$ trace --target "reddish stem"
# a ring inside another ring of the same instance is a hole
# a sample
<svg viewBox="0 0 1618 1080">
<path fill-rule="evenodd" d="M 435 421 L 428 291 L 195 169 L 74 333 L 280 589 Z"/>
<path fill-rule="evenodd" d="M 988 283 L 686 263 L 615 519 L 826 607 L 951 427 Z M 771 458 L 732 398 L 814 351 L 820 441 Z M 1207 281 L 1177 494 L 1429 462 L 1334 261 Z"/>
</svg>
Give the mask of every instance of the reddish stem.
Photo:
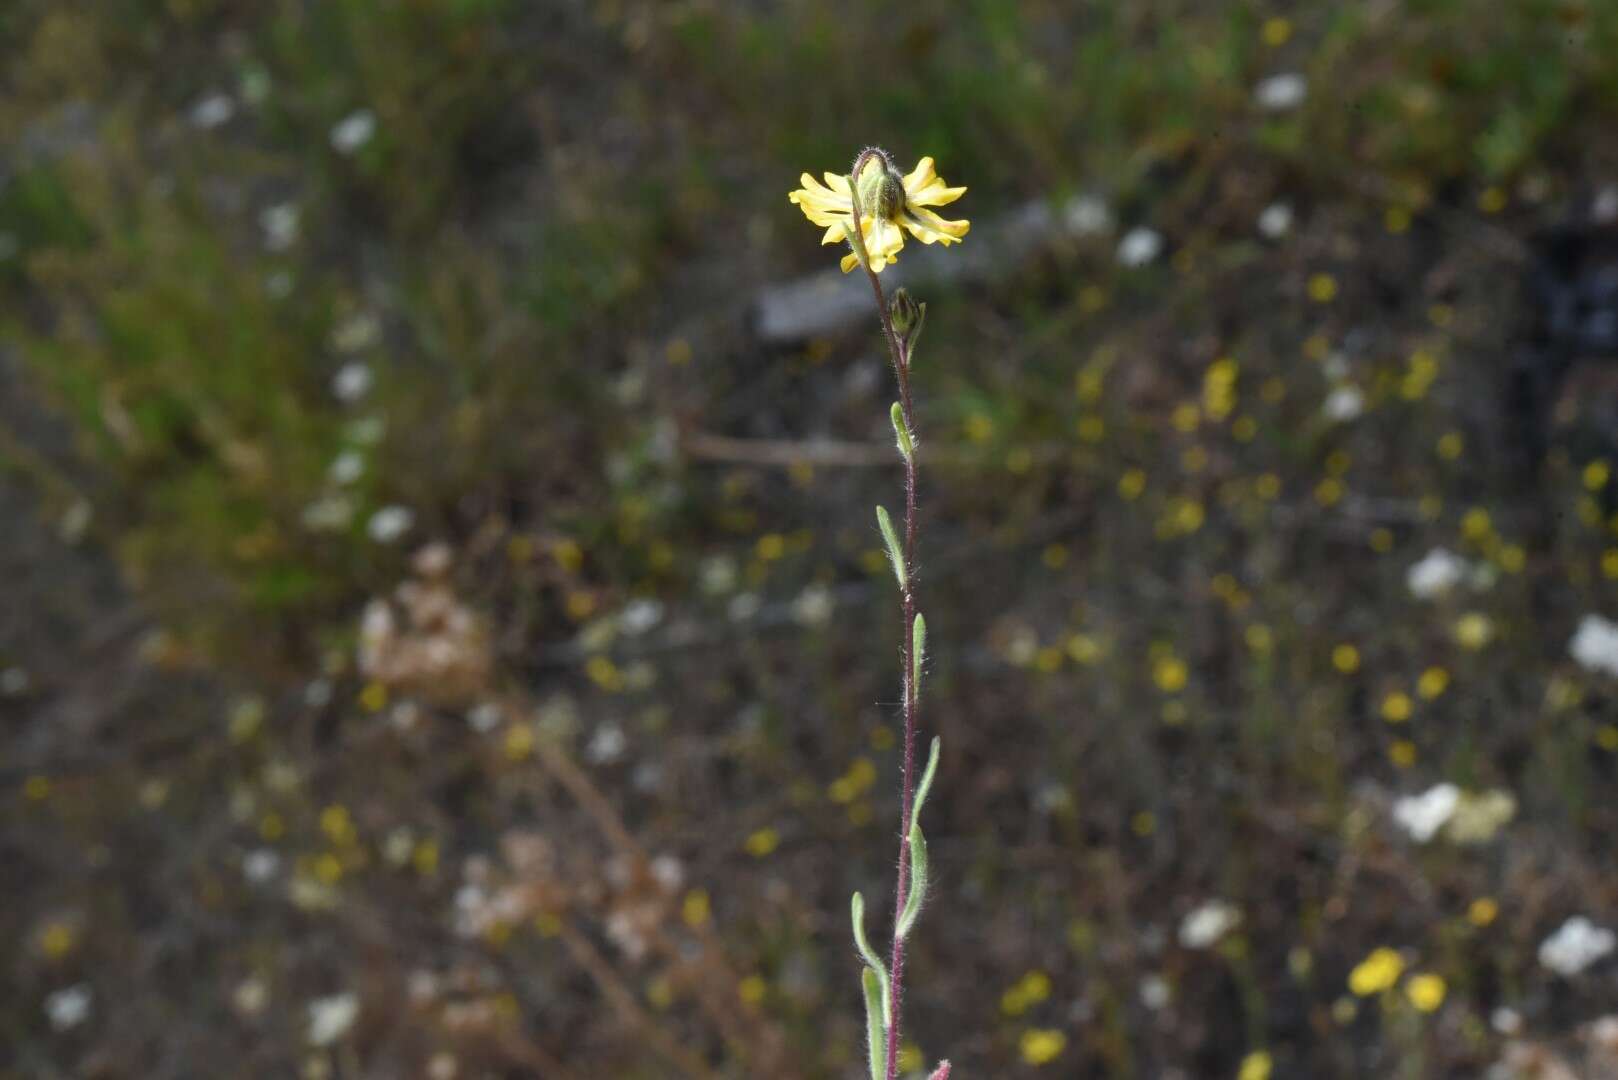
<svg viewBox="0 0 1618 1080">
<path fill-rule="evenodd" d="M 914 555 L 917 531 L 915 446 L 905 457 L 905 483 L 906 505 L 904 542 L 905 584 L 902 597 L 903 623 L 901 650 L 904 721 L 900 842 L 894 914 L 894 933 L 888 974 L 890 1027 L 887 1033 L 885 1080 L 897 1080 L 902 1023 L 901 1008 L 906 941 L 896 931 L 904 908 L 910 875 L 909 835 L 914 797 L 914 751 L 918 714 L 913 648 L 916 611 L 914 588 L 916 567 Z M 871 284 L 899 390 L 901 414 L 914 442 L 916 431 L 909 380 L 910 357 L 893 328 L 891 314 L 877 274 L 866 259 L 860 260 Z M 874 156 L 886 157 L 881 150 L 867 149 L 856 159 L 850 181 L 856 231 L 861 228 L 862 216 L 857 182 L 864 165 Z"/>
</svg>

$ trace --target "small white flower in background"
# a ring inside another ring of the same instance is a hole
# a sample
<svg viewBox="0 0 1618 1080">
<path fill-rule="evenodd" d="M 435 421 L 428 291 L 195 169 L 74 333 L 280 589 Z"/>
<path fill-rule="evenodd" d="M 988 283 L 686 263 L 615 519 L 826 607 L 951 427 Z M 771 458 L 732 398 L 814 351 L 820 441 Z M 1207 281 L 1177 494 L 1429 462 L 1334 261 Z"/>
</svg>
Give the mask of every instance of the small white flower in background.
<svg viewBox="0 0 1618 1080">
<path fill-rule="evenodd" d="M 723 595 L 734 590 L 738 579 L 737 567 L 734 559 L 726 555 L 714 555 L 704 559 L 699 566 L 698 579 L 702 591 L 711 596 Z"/>
<path fill-rule="evenodd" d="M 1451 819 L 1461 798 L 1460 789 L 1454 784 L 1440 783 L 1419 796 L 1407 796 L 1396 800 L 1392 811 L 1394 820 L 1413 839 L 1420 843 L 1427 843 Z"/>
<path fill-rule="evenodd" d="M 1096 195 L 1081 195 L 1069 201 L 1063 211 L 1063 221 L 1070 232 L 1079 236 L 1090 236 L 1109 232 L 1113 226 L 1112 214 L 1106 202 Z"/>
<path fill-rule="evenodd" d="M 1600 190 L 1593 201 L 1591 209 L 1591 220 L 1597 224 L 1608 224 L 1618 221 L 1618 184 L 1608 184 Z"/>
<path fill-rule="evenodd" d="M 89 500 L 80 498 L 65 512 L 58 524 L 58 534 L 64 543 L 71 545 L 79 543 L 84 537 L 94 518 L 94 509 Z"/>
<path fill-rule="evenodd" d="M 621 727 L 613 723 L 603 723 L 595 732 L 585 748 L 585 757 L 594 765 L 605 765 L 613 763 L 622 757 L 627 747 L 627 739 Z"/>
<path fill-rule="evenodd" d="M 53 993 L 45 1000 L 44 1007 L 48 1019 L 53 1029 L 59 1031 L 66 1031 L 84 1022 L 91 1014 L 93 1003 L 93 993 L 87 985 L 81 983 Z"/>
<path fill-rule="evenodd" d="M 498 704 L 490 702 L 484 702 L 473 708 L 467 715 L 467 723 L 472 730 L 479 734 L 486 734 L 493 730 L 504 719 L 504 712 Z"/>
<path fill-rule="evenodd" d="M 376 116 L 370 109 L 360 109 L 347 116 L 332 128 L 330 134 L 330 143 L 334 150 L 345 155 L 354 153 L 371 140 L 376 131 Z"/>
<path fill-rule="evenodd" d="M 252 1017 L 263 1011 L 268 999 L 268 989 L 261 979 L 254 977 L 245 980 L 238 984 L 232 995 L 233 1004 L 240 1013 Z"/>
<path fill-rule="evenodd" d="M 756 616 L 762 607 L 762 601 L 756 592 L 743 592 L 734 596 L 728 606 L 727 613 L 732 622 L 747 622 Z"/>
<path fill-rule="evenodd" d="M 331 482 L 339 486 L 346 486 L 355 482 L 363 475 L 365 468 L 365 458 L 357 451 L 349 450 L 341 453 L 333 460 L 328 470 L 328 477 Z"/>
<path fill-rule="evenodd" d="M 284 252 L 295 243 L 299 235 L 301 219 L 301 209 L 294 203 L 281 203 L 266 208 L 259 214 L 259 222 L 266 248 L 273 252 Z"/>
<path fill-rule="evenodd" d="M 408 508 L 397 505 L 391 505 L 374 512 L 367 525 L 367 533 L 373 541 L 382 544 L 391 544 L 401 539 L 414 525 L 414 513 Z"/>
<path fill-rule="evenodd" d="M 1154 1012 L 1161 1009 L 1169 1003 L 1171 996 L 1167 981 L 1160 975 L 1153 974 L 1145 977 L 1140 984 L 1139 992 L 1141 1003 Z"/>
<path fill-rule="evenodd" d="M 619 629 L 626 635 L 637 636 L 645 633 L 656 627 L 662 620 L 664 612 L 663 605 L 656 600 L 646 599 L 638 599 L 629 603 L 620 611 L 617 621 Z"/>
<path fill-rule="evenodd" d="M 800 624 L 807 626 L 820 626 L 826 624 L 831 618 L 836 603 L 830 589 L 820 584 L 814 584 L 805 588 L 793 603 L 793 615 Z"/>
<path fill-rule="evenodd" d="M 1333 422 L 1344 423 L 1358 418 L 1364 410 L 1364 395 L 1356 386 L 1344 385 L 1332 390 L 1323 405 L 1323 414 Z"/>
<path fill-rule="evenodd" d="M 1421 559 L 1408 569 L 1406 577 L 1407 588 L 1416 598 L 1424 600 L 1443 595 L 1455 588 L 1465 577 L 1468 571 L 1468 562 L 1444 548 L 1440 547 L 1431 550 Z"/>
<path fill-rule="evenodd" d="M 1490 1024 L 1494 1031 L 1499 1034 L 1509 1036 L 1514 1036 L 1521 1033 L 1523 1025 L 1521 1014 L 1517 1010 L 1504 1006 L 1499 1006 L 1491 1013 Z"/>
<path fill-rule="evenodd" d="M 677 857 L 665 853 L 653 858 L 650 867 L 651 876 L 665 891 L 671 894 L 678 892 L 685 880 L 685 871 L 683 865 Z"/>
<path fill-rule="evenodd" d="M 247 881 L 256 885 L 265 883 L 272 879 L 279 871 L 281 864 L 280 856 L 271 849 L 257 849 L 247 854 L 243 861 L 243 874 Z"/>
<path fill-rule="evenodd" d="M 350 501 L 344 496 L 333 496 L 316 500 L 306 505 L 301 514 L 301 520 L 304 527 L 311 531 L 339 531 L 348 527 L 353 519 L 354 509 Z"/>
<path fill-rule="evenodd" d="M 373 385 L 374 377 L 371 369 L 368 365 L 358 362 L 353 362 L 342 365 L 332 379 L 332 393 L 343 404 L 351 404 L 359 400 L 369 393 Z"/>
<path fill-rule="evenodd" d="M 316 1047 L 328 1046 L 344 1036 L 357 1018 L 359 1013 L 359 1000 L 353 992 L 348 992 L 313 1000 L 308 1006 L 308 1022 L 307 1037 L 309 1042 Z"/>
<path fill-rule="evenodd" d="M 1178 940 L 1183 947 L 1197 950 L 1209 948 L 1240 923 L 1242 914 L 1236 907 L 1222 900 L 1210 900 L 1202 904 L 1185 916 L 1179 927 Z"/>
<path fill-rule="evenodd" d="M 331 681 L 325 678 L 317 678 L 306 684 L 303 694 L 303 701 L 306 706 L 313 709 L 323 708 L 330 703 L 334 695 L 334 687 Z"/>
<path fill-rule="evenodd" d="M 221 93 L 214 93 L 197 102 L 190 111 L 190 123 L 200 129 L 207 130 L 226 124 L 235 114 L 235 103 L 228 95 Z"/>
<path fill-rule="evenodd" d="M 431 1058 L 428 1065 L 428 1074 L 429 1080 L 455 1080 L 458 1074 L 458 1064 L 456 1059 L 453 1055 L 446 1052 L 440 1051 Z"/>
<path fill-rule="evenodd" d="M 1575 976 L 1613 951 L 1618 942 L 1618 936 L 1611 930 L 1594 925 L 1586 916 L 1572 916 L 1556 931 L 1542 942 L 1538 950 L 1538 959 L 1543 966 L 1564 977 Z"/>
<path fill-rule="evenodd" d="M 1293 210 L 1289 204 L 1277 201 L 1264 209 L 1257 220 L 1258 231 L 1265 237 L 1272 240 L 1279 239 L 1290 231 L 1293 221 Z"/>
<path fill-rule="evenodd" d="M 1591 614 L 1582 618 L 1574 636 L 1570 642 L 1569 649 L 1574 660 L 1586 669 L 1618 677 L 1618 624 L 1598 615 Z"/>
<path fill-rule="evenodd" d="M 1138 226 L 1125 234 L 1118 246 L 1116 256 L 1118 263 L 1129 268 L 1136 268 L 1144 266 L 1155 260 L 1162 252 L 1164 245 L 1164 239 L 1161 234 L 1148 227 Z"/>
<path fill-rule="evenodd" d="M 1286 73 L 1270 77 L 1262 81 L 1255 87 L 1254 98 L 1259 107 L 1271 111 L 1283 111 L 1293 109 L 1302 104 L 1307 96 L 1308 87 L 1306 78 L 1300 73 Z"/>
</svg>

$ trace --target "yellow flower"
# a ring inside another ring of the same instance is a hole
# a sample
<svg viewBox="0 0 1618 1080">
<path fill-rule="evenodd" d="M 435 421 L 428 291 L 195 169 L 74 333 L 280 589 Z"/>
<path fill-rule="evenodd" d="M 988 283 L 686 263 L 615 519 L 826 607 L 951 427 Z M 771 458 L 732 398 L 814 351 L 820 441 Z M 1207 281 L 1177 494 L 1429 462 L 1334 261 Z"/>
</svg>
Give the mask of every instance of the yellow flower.
<svg viewBox="0 0 1618 1080">
<path fill-rule="evenodd" d="M 1440 975 L 1429 973 L 1413 975 L 1406 985 L 1406 994 L 1411 1003 L 1421 1012 L 1430 1013 L 1437 1010 L 1445 998 L 1447 987 L 1444 979 Z"/>
<path fill-rule="evenodd" d="M 1255 1051 L 1244 1058 L 1240 1066 L 1238 1074 L 1238 1080 L 1269 1080 L 1273 1065 L 1271 1055 L 1265 1051 Z"/>
<path fill-rule="evenodd" d="M 859 177 L 860 231 L 873 271 L 878 272 L 894 261 L 903 247 L 905 231 L 924 244 L 959 242 L 969 230 L 968 220 L 946 221 L 925 207 L 948 205 L 965 193 L 966 187 L 948 187 L 935 171 L 933 157 L 923 157 L 909 174 L 900 174 L 885 152 L 877 151 L 868 157 Z M 826 227 L 823 244 L 847 242 L 854 222 L 854 196 L 849 177 L 826 172 L 824 187 L 806 172 L 800 176 L 802 187 L 788 194 L 812 223 Z M 840 265 L 846 274 L 860 262 L 852 252 L 844 256 Z"/>
<path fill-rule="evenodd" d="M 1028 1029 L 1022 1035 L 1019 1041 L 1019 1047 L 1022 1059 L 1029 1065 L 1040 1066 L 1047 1064 L 1059 1057 L 1066 1047 L 1066 1035 L 1060 1031 L 1051 1029 Z"/>
<path fill-rule="evenodd" d="M 1404 969 L 1404 962 L 1400 954 L 1391 948 L 1379 947 L 1368 955 L 1351 973 L 1349 979 L 1349 988 L 1357 996 L 1366 997 L 1388 990 L 1396 984 Z"/>
</svg>

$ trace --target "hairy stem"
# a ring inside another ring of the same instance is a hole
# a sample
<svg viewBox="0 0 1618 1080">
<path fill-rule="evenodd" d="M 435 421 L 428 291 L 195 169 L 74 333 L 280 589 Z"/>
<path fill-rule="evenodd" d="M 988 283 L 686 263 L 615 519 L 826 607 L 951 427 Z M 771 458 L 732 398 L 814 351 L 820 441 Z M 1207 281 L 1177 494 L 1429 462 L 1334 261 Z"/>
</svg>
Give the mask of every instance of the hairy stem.
<svg viewBox="0 0 1618 1080">
<path fill-rule="evenodd" d="M 915 598 L 917 513 L 916 508 L 916 453 L 905 454 L 905 488 L 904 561 L 908 569 L 902 595 L 903 627 L 901 638 L 903 733 L 900 842 L 894 915 L 895 932 L 892 943 L 888 980 L 891 1026 L 887 1034 L 885 1080 L 897 1080 L 902 1021 L 901 1005 L 906 941 L 896 930 L 907 898 L 911 863 L 909 838 L 914 797 L 914 750 L 918 716 L 918 707 L 912 650 L 916 608 Z M 870 282 L 890 359 L 896 377 L 904 423 L 914 437 L 916 431 L 909 378 L 910 358 L 894 329 L 891 314 L 878 275 L 865 257 L 860 261 Z M 856 160 L 851 178 L 857 243 L 862 217 L 857 181 L 866 162 L 882 151 L 866 150 Z"/>
</svg>

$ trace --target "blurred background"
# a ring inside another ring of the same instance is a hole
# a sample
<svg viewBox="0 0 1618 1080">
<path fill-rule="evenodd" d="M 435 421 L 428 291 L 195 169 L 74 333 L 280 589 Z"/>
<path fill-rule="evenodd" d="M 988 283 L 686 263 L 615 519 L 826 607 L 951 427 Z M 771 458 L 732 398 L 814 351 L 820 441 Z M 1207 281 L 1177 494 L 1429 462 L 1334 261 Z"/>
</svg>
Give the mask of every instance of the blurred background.
<svg viewBox="0 0 1618 1080">
<path fill-rule="evenodd" d="M 1618 6 L 1591 0 L 965 2 L 939 5 L 615 0 L 12 0 L 0 8 L 0 623 L 0 1073 L 8 1077 L 845 1078 L 863 1075 L 863 1025 L 847 898 L 862 889 L 885 939 L 895 850 L 898 608 L 870 508 L 902 502 L 887 417 L 893 390 L 868 297 L 786 197 L 801 172 L 843 171 L 864 144 L 936 159 L 973 231 L 945 257 L 911 246 L 892 272 L 931 305 L 914 381 L 923 453 L 920 595 L 932 632 L 923 728 L 946 748 L 927 816 L 936 885 L 911 949 L 904 1065 L 914 1074 L 947 1055 L 961 1077 L 1594 1077 L 1618 1075 L 1618 806 L 1618 368 Z"/>
</svg>

